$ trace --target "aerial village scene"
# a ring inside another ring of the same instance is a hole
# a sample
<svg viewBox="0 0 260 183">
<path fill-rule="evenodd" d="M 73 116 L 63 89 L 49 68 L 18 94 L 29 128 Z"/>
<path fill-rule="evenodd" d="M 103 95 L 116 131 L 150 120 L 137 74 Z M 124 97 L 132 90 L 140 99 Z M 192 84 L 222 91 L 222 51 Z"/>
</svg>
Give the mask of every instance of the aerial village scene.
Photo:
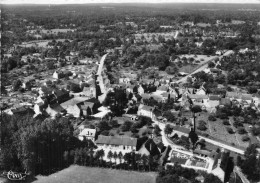
<svg viewBox="0 0 260 183">
<path fill-rule="evenodd" d="M 230 4 L 226 5 L 190 4 L 126 4 L 85 4 L 78 5 L 3 5 L 1 12 L 1 85 L 0 182 L 45 182 L 123 183 L 219 183 L 223 182 L 236 183 L 259 183 L 260 177 L 260 4 Z"/>
</svg>

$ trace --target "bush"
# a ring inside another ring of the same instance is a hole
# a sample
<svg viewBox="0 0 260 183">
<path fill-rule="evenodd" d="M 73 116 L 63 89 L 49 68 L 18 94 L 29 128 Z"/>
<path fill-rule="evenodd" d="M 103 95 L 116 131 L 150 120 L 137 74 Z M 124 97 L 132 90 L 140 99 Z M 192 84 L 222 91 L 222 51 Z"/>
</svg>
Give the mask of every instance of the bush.
<svg viewBox="0 0 260 183">
<path fill-rule="evenodd" d="M 225 119 L 227 120 L 223 120 L 223 124 L 226 125 L 230 125 L 229 120 Z"/>
<path fill-rule="evenodd" d="M 244 141 L 249 141 L 251 139 L 247 136 L 243 136 L 242 139 L 242 141 L 246 142 Z"/>
<path fill-rule="evenodd" d="M 121 128 L 123 132 L 128 131 L 129 131 L 133 123 L 130 121 L 125 121 L 123 125 L 122 124 Z"/>
<path fill-rule="evenodd" d="M 216 117 L 213 115 L 209 115 L 208 120 L 211 121 L 216 121 Z"/>
<path fill-rule="evenodd" d="M 101 135 L 108 136 L 109 136 L 109 131 L 107 130 L 105 130 L 101 132 Z"/>
<path fill-rule="evenodd" d="M 226 127 L 226 129 L 229 134 L 233 134 L 234 132 L 232 128 L 228 127 Z"/>
<path fill-rule="evenodd" d="M 244 134 L 248 132 L 242 127 L 241 126 L 238 130 L 239 135 L 240 134 Z"/>
</svg>

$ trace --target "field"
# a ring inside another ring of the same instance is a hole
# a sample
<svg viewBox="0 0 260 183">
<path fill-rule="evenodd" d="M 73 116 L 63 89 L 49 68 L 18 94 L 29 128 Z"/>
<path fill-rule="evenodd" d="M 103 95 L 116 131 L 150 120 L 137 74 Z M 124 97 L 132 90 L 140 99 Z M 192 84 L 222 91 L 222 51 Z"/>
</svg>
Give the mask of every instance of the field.
<svg viewBox="0 0 260 183">
<path fill-rule="evenodd" d="M 193 62 L 193 64 L 189 64 L 181 67 L 179 70 L 179 72 L 191 73 L 197 69 L 211 60 L 213 60 L 217 57 L 215 56 L 209 56 L 209 57 L 206 55 L 180 55 L 179 57 L 182 59 L 184 57 L 188 58 L 186 59 L 193 58 L 198 61 L 200 62 L 197 63 Z"/>
<path fill-rule="evenodd" d="M 156 177 L 156 173 L 143 173 L 130 171 L 118 170 L 110 169 L 98 168 L 94 168 L 79 166 L 70 166 L 70 167 L 63 170 L 59 172 L 53 174 L 49 176 L 36 176 L 37 180 L 33 182 L 36 183 L 62 183 L 66 182 L 71 183 L 138 183 L 155 183 Z"/>
<path fill-rule="evenodd" d="M 206 122 L 207 124 L 207 129 L 208 130 L 204 131 L 197 130 L 200 131 L 200 132 L 208 134 L 215 139 L 219 139 L 220 143 L 221 142 L 227 143 L 231 145 L 234 144 L 239 147 L 244 147 L 245 149 L 248 145 L 248 142 L 243 142 L 241 139 L 243 135 L 239 135 L 238 133 L 230 134 L 227 132 L 226 127 L 228 127 L 224 125 L 223 124 L 223 120 L 217 118 L 216 121 L 209 121 L 208 118 L 209 114 L 205 113 L 201 113 L 200 116 L 197 117 L 196 121 L 202 120 Z M 233 128 L 234 131 L 236 131 L 236 128 L 232 127 L 232 125 L 231 125 L 227 126 L 229 127 Z"/>
</svg>

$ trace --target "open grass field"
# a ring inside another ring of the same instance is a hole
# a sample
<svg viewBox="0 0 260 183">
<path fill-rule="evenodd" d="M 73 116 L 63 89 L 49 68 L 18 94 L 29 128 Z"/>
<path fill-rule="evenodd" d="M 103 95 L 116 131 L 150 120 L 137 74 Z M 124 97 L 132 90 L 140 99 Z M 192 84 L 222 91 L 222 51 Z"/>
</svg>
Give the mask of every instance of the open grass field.
<svg viewBox="0 0 260 183">
<path fill-rule="evenodd" d="M 37 180 L 32 183 L 155 183 L 156 177 L 156 173 L 148 172 L 150 173 L 143 173 L 130 171 L 118 170 L 111 169 L 97 168 L 86 167 L 73 165 L 61 171 L 48 176 L 36 176 Z"/>
</svg>

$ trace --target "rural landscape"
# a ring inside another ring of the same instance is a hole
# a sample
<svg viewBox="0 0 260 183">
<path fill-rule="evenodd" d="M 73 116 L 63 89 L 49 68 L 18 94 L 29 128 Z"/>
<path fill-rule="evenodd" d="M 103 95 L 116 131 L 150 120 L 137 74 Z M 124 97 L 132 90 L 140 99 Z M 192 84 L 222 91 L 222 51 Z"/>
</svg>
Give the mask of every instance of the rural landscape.
<svg viewBox="0 0 260 183">
<path fill-rule="evenodd" d="M 0 164 L 0 183 L 18 182 L 27 183 L 253 183 L 260 183 L 260 3 L 251 4 L 191 3 L 91 3 L 83 4 L 1 4 L 1 77 Z"/>
</svg>

